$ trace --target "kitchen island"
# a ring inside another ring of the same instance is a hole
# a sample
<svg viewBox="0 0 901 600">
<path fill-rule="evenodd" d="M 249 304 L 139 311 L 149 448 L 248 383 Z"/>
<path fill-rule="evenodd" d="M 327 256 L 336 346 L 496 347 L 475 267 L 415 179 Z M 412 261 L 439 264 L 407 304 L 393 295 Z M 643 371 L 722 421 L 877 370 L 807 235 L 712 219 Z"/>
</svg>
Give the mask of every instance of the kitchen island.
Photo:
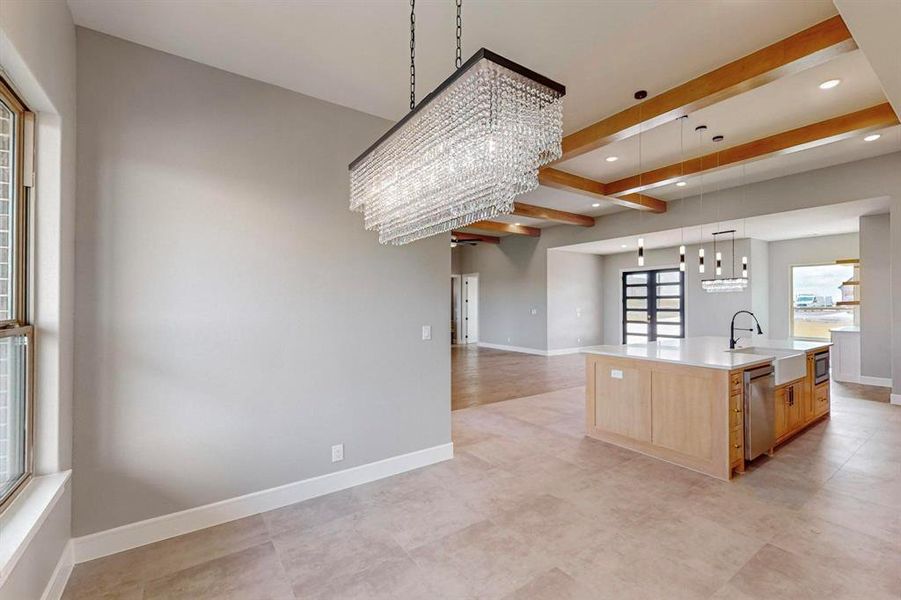
<svg viewBox="0 0 901 600">
<path fill-rule="evenodd" d="M 665 340 L 643 344 L 597 346 L 584 349 L 586 356 L 586 432 L 588 436 L 634 450 L 726 481 L 745 468 L 745 373 L 773 364 L 776 371 L 776 384 L 771 398 L 772 448 L 783 443 L 813 423 L 829 414 L 829 382 L 816 375 L 817 357 L 823 357 L 830 343 L 756 338 L 731 352 L 727 337 L 697 337 Z"/>
</svg>

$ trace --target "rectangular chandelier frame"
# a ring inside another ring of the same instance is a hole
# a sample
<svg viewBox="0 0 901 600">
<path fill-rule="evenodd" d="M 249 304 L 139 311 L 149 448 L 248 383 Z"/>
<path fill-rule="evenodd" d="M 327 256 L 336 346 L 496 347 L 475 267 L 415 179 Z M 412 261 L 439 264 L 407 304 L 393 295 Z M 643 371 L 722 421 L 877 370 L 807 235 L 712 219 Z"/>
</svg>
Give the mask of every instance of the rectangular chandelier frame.
<svg viewBox="0 0 901 600">
<path fill-rule="evenodd" d="M 450 76 L 416 105 L 414 109 L 410 111 L 375 142 L 350 163 L 348 167 L 351 170 L 415 116 L 433 100 L 469 70 L 474 65 L 484 58 L 549 88 L 564 96 L 566 92 L 565 86 L 502 56 L 485 48 L 481 48 Z"/>
</svg>

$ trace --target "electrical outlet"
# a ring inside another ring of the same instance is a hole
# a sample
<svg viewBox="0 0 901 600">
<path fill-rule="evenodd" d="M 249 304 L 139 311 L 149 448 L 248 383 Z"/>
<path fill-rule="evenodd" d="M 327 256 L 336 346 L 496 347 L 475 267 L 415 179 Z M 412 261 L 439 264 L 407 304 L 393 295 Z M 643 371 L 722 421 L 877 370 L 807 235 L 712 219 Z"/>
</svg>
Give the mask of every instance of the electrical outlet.
<svg viewBox="0 0 901 600">
<path fill-rule="evenodd" d="M 332 458 L 332 462 L 338 462 L 344 460 L 344 448 L 343 444 L 338 444 L 331 447 Z"/>
<path fill-rule="evenodd" d="M 581 343 L 582 342 L 582 338 L 580 337 L 578 337 L 577 340 L 578 343 Z"/>
<path fill-rule="evenodd" d="M 431 326 L 429 325 L 423 325 L 422 328 L 422 340 L 431 340 Z"/>
<path fill-rule="evenodd" d="M 623 371 L 618 369 L 612 369 L 610 373 L 611 377 L 615 379 L 623 379 Z"/>
<path fill-rule="evenodd" d="M 507 337 L 507 341 L 509 344 L 512 340 L 512 338 L 511 337 Z"/>
<path fill-rule="evenodd" d="M 530 312 L 532 316 L 533 315 L 537 315 L 537 310 L 536 308 L 532 308 Z"/>
</svg>

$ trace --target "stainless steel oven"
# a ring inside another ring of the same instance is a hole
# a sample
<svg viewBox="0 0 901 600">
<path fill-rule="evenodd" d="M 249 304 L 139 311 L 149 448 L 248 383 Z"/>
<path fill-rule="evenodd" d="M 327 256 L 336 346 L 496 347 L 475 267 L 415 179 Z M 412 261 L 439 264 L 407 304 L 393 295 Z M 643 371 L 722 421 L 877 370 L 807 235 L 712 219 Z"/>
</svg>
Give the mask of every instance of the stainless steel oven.
<svg viewBox="0 0 901 600">
<path fill-rule="evenodd" d="M 830 362 L 830 354 L 828 350 L 814 354 L 815 376 L 815 385 L 829 380 Z"/>
</svg>

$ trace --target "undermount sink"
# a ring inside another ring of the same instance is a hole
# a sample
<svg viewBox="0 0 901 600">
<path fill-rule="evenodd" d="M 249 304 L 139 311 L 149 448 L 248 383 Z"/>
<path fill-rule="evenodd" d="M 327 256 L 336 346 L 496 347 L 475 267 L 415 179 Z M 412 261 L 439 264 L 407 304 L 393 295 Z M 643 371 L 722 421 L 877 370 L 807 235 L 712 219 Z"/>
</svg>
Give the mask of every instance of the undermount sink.
<svg viewBox="0 0 901 600">
<path fill-rule="evenodd" d="M 775 380 L 775 385 L 778 386 L 806 376 L 807 364 L 805 353 L 792 350 L 765 348 L 764 347 L 753 347 L 737 348 L 730 351 L 745 354 L 755 354 L 775 357 L 773 361 Z"/>
</svg>

